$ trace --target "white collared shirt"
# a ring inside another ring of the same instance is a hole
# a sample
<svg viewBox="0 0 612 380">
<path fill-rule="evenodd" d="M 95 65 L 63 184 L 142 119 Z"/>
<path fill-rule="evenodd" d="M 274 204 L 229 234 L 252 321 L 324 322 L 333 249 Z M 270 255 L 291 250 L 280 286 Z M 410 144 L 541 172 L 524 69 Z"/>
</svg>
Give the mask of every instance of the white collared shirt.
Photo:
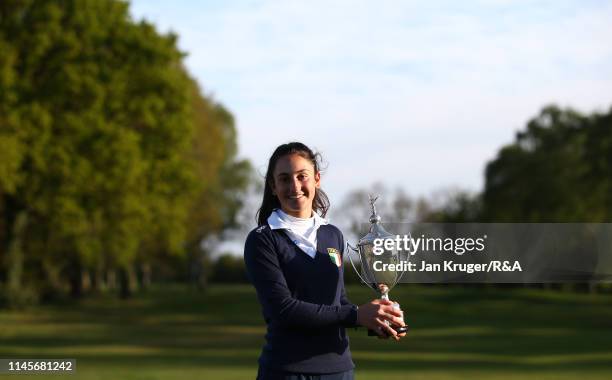
<svg viewBox="0 0 612 380">
<path fill-rule="evenodd" d="M 313 216 L 309 218 L 297 218 L 287 214 L 280 209 L 274 209 L 267 221 L 271 229 L 284 229 L 287 234 L 293 242 L 305 253 L 312 258 L 316 256 L 317 240 L 317 231 L 320 226 L 329 224 L 326 220 L 313 211 Z"/>
</svg>

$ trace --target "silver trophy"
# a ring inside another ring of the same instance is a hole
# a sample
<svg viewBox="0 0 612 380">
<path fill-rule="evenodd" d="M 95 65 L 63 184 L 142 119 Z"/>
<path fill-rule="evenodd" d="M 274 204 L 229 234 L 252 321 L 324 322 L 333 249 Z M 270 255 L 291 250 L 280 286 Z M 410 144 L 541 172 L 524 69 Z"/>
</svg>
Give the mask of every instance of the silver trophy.
<svg viewBox="0 0 612 380">
<path fill-rule="evenodd" d="M 369 220 L 371 224 L 368 234 L 360 239 L 356 248 L 352 246 L 347 242 L 347 253 L 351 264 L 362 282 L 377 292 L 382 300 L 389 300 L 388 293 L 401 279 L 406 271 L 389 270 L 382 264 L 394 264 L 407 263 L 409 255 L 408 250 L 399 250 L 395 243 L 392 250 L 385 249 L 383 244 L 383 252 L 379 254 L 374 254 L 374 242 L 377 238 L 383 241 L 390 239 L 395 241 L 395 236 L 386 231 L 380 223 L 381 219 L 376 210 L 375 203 L 378 197 L 370 196 L 370 204 L 372 212 Z M 361 270 L 358 270 L 353 260 L 351 251 L 358 253 L 361 264 Z M 393 327 L 400 334 L 407 331 L 407 327 Z M 399 309 L 399 304 L 395 303 L 393 306 Z M 372 332 L 369 335 L 377 335 Z"/>
</svg>

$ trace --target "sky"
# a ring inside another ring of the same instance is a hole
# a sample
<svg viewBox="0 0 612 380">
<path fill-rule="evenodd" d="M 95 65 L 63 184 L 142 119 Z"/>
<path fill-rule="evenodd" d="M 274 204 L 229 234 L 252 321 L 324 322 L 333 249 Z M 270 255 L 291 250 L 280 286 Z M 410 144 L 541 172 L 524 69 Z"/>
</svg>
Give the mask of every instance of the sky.
<svg viewBox="0 0 612 380">
<path fill-rule="evenodd" d="M 185 63 L 191 75 L 197 79 L 205 94 L 222 103 L 236 118 L 240 156 L 249 159 L 261 176 L 265 173 L 267 161 L 278 144 L 300 140 L 320 152 L 326 164 L 322 184 L 334 206 L 350 191 L 378 182 L 413 196 L 424 196 L 443 189 L 457 188 L 475 192 L 483 189 L 485 164 L 494 158 L 500 147 L 512 142 L 517 131 L 524 128 L 529 119 L 535 117 L 544 106 L 552 103 L 584 112 L 607 111 L 612 104 L 612 1 L 502 1 L 316 1 L 239 1 L 131 0 L 131 16 L 136 20 L 145 19 L 155 24 L 160 32 L 174 31 L 179 37 L 179 47 L 188 54 Z"/>
</svg>

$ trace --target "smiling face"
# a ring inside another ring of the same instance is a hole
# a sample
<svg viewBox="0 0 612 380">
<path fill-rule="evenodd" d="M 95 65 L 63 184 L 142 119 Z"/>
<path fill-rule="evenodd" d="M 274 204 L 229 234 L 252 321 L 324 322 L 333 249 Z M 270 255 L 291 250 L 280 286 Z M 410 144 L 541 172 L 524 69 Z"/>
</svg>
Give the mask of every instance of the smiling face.
<svg viewBox="0 0 612 380">
<path fill-rule="evenodd" d="M 315 173 L 314 166 L 310 161 L 297 154 L 290 154 L 279 158 L 275 166 L 273 174 L 273 182 L 271 186 L 273 194 L 277 197 L 284 212 L 292 216 L 300 218 L 310 218 L 312 215 L 312 207 L 316 189 L 320 188 L 320 173 Z"/>
</svg>

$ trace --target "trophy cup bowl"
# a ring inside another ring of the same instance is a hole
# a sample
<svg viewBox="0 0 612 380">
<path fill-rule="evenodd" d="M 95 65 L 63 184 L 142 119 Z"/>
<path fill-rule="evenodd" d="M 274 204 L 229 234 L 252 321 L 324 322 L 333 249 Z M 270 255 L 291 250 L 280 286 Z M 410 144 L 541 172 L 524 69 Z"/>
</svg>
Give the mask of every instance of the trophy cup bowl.
<svg viewBox="0 0 612 380">
<path fill-rule="evenodd" d="M 386 231 L 380 223 L 381 218 L 377 215 L 375 205 L 377 198 L 370 196 L 370 204 L 372 211 L 370 218 L 370 229 L 367 235 L 360 239 L 356 248 L 346 242 L 347 253 L 351 264 L 362 282 L 377 292 L 381 299 L 389 300 L 388 292 L 398 283 L 405 272 L 404 270 L 396 270 L 402 262 L 407 262 L 409 255 L 407 251 L 403 250 L 399 250 L 394 241 L 393 249 L 385 249 L 382 243 L 382 252 L 376 253 L 374 251 L 375 240 L 381 239 L 380 241 L 390 240 L 395 240 L 395 236 Z M 357 253 L 360 259 L 361 266 L 361 270 L 358 270 L 352 258 L 351 251 Z M 398 334 L 407 332 L 407 327 L 393 327 Z M 394 307 L 399 309 L 399 304 L 394 303 Z M 395 270 L 390 270 L 388 264 L 392 264 L 391 267 Z M 370 331 L 369 335 L 377 335 Z"/>
</svg>

